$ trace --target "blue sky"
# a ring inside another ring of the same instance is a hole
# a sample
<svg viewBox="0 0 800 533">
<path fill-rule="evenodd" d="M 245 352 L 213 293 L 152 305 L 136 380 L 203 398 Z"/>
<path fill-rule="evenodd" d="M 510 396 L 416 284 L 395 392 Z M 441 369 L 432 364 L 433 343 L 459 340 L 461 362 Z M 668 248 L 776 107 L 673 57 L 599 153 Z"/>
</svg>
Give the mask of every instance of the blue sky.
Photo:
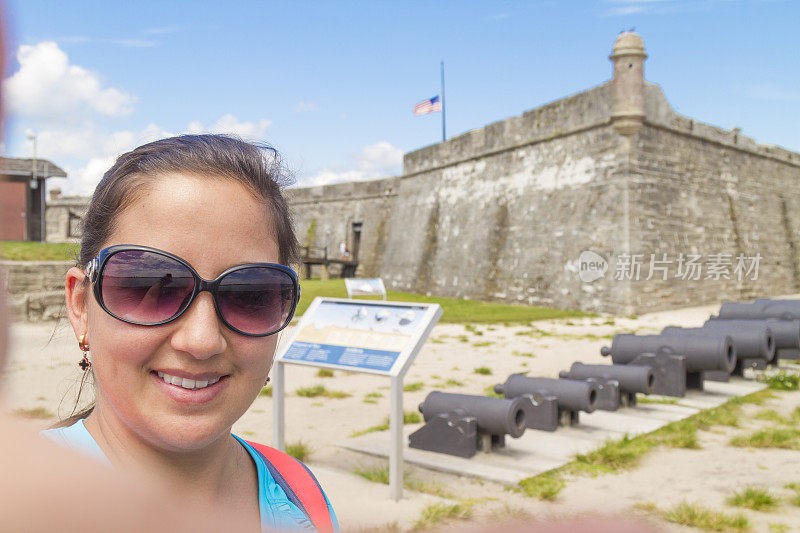
<svg viewBox="0 0 800 533">
<path fill-rule="evenodd" d="M 402 154 L 441 140 L 441 115 L 412 116 L 414 103 L 439 93 L 439 61 L 446 61 L 447 136 L 460 134 L 605 82 L 611 76 L 610 50 L 618 31 L 634 27 L 643 38 L 649 57 L 645 65 L 645 78 L 660 85 L 677 112 L 726 128 L 738 127 L 756 140 L 800 151 L 800 56 L 797 43 L 800 3 L 789 0 L 673 0 L 364 2 L 163 1 L 85 1 L 6 0 L 8 66 L 3 77 L 7 108 L 12 112 L 5 125 L 5 152 L 12 156 L 30 156 L 33 147 L 24 135 L 29 129 L 38 133 L 39 154 L 69 170 L 68 182 L 52 183 L 71 193 L 88 193 L 116 155 L 153 138 L 190 131 L 229 131 L 277 146 L 301 185 L 399 174 Z"/>
</svg>

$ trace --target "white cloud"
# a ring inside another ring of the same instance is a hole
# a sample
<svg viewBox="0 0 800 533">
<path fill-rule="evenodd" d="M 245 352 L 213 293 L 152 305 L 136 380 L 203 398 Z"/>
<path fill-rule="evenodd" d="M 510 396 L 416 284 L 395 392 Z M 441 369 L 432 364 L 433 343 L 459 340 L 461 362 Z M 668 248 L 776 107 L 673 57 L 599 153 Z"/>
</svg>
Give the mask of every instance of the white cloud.
<svg viewBox="0 0 800 533">
<path fill-rule="evenodd" d="M 200 121 L 192 121 L 187 127 L 188 133 L 220 133 L 233 134 L 249 140 L 260 140 L 264 138 L 268 129 L 271 125 L 272 121 L 265 119 L 261 119 L 255 122 L 241 121 L 232 114 L 225 114 L 218 119 L 212 126 L 204 126 Z"/>
<path fill-rule="evenodd" d="M 315 102 L 311 101 L 309 102 L 301 101 L 295 107 L 294 111 L 298 113 L 307 112 L 316 112 L 321 110 L 321 107 Z"/>
<path fill-rule="evenodd" d="M 347 168 L 327 167 L 320 170 L 316 175 L 300 180 L 298 186 L 313 186 L 352 181 L 362 181 L 376 179 L 386 176 L 400 174 L 402 166 L 403 151 L 386 141 L 382 141 L 363 147 L 360 153 L 351 157 L 351 163 Z"/>
<path fill-rule="evenodd" d="M 23 119 L 29 119 L 47 123 L 65 123 L 79 120 L 85 121 L 97 116 L 116 117 L 128 115 L 133 111 L 134 97 L 116 88 L 104 86 L 98 75 L 79 66 L 70 64 L 67 54 L 61 50 L 55 42 L 44 42 L 34 45 L 19 46 L 16 56 L 21 68 L 3 83 L 8 111 Z"/>
</svg>

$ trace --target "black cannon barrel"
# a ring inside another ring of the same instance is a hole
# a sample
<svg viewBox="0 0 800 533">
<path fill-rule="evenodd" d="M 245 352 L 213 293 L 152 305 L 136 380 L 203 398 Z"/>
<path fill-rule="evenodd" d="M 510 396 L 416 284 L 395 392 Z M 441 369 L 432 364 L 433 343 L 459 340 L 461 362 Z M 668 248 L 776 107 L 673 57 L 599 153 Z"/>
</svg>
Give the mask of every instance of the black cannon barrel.
<svg viewBox="0 0 800 533">
<path fill-rule="evenodd" d="M 522 398 L 509 399 L 433 391 L 426 398 L 419 408 L 426 422 L 440 414 L 455 413 L 472 416 L 476 418 L 479 429 L 489 433 L 501 435 L 507 434 L 515 438 L 521 437 L 525 429 L 525 417 Z"/>
<path fill-rule="evenodd" d="M 780 300 L 756 300 L 758 301 L 745 303 L 741 302 L 723 302 L 718 313 L 719 318 L 744 319 L 764 319 L 771 318 L 783 320 L 800 320 L 800 307 L 793 305 L 791 300 L 786 301 Z"/>
<path fill-rule="evenodd" d="M 772 332 L 773 337 L 776 349 L 787 348 L 800 348 L 800 320 L 786 320 L 763 318 L 730 318 L 712 317 L 705 323 L 721 321 L 729 322 L 735 324 L 747 325 L 749 323 L 759 323 L 764 322 Z"/>
<path fill-rule="evenodd" d="M 568 379 L 546 378 L 534 378 L 525 376 L 521 374 L 511 374 L 504 384 L 499 384 L 494 387 L 495 392 L 504 394 L 505 398 L 514 398 L 525 395 L 544 396 L 555 396 L 559 407 L 575 411 L 584 411 L 590 413 L 594 411 L 597 398 L 596 385 L 588 382 Z"/>
<path fill-rule="evenodd" d="M 734 342 L 739 358 L 750 357 L 764 358 L 767 362 L 771 362 L 775 359 L 777 345 L 774 333 L 768 321 L 740 321 L 718 320 L 708 320 L 703 325 L 702 329 L 713 329 L 730 335 Z"/>
<path fill-rule="evenodd" d="M 655 383 L 655 378 L 652 368 L 648 366 L 620 365 L 590 365 L 574 362 L 569 371 L 563 371 L 559 374 L 561 378 L 577 380 L 595 379 L 616 380 L 619 384 L 620 390 L 624 392 L 651 394 Z"/>
<path fill-rule="evenodd" d="M 686 356 L 686 367 L 688 372 L 697 372 L 715 370 L 722 370 L 730 373 L 734 370 L 737 360 L 737 353 L 732 338 L 726 335 L 650 335 L 616 334 L 613 339 L 611 347 L 602 347 L 601 354 L 605 356 L 611 355 L 614 364 L 628 364 L 642 354 L 660 352 Z"/>
<path fill-rule="evenodd" d="M 730 326 L 723 323 L 722 324 L 699 328 L 666 327 L 662 331 L 662 335 L 709 335 L 730 336 L 734 343 L 738 358 L 761 358 L 771 362 L 775 356 L 775 346 L 771 331 L 767 328 Z"/>
</svg>

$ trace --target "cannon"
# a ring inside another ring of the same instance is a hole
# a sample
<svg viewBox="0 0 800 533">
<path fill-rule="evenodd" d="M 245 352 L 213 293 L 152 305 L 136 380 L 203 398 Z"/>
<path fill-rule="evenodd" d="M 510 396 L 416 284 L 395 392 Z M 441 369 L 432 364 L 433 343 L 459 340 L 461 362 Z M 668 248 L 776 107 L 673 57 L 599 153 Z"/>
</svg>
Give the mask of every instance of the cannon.
<svg viewBox="0 0 800 533">
<path fill-rule="evenodd" d="M 729 373 L 735 368 L 737 359 L 736 348 L 730 336 L 718 334 L 692 335 L 650 335 L 616 334 L 613 339 L 611 347 L 603 347 L 600 352 L 604 356 L 611 356 L 614 364 L 627 364 L 652 366 L 655 376 L 654 393 L 675 396 L 683 396 L 687 387 L 703 390 L 702 372 L 720 370 Z"/>
<path fill-rule="evenodd" d="M 503 394 L 505 398 L 528 397 L 533 401 L 540 397 L 547 398 L 554 398 L 557 404 L 558 412 L 558 420 L 560 425 L 576 425 L 579 421 L 579 411 L 590 413 L 595 410 L 598 396 L 598 387 L 596 383 L 566 379 L 548 378 L 536 378 L 528 377 L 522 374 L 512 374 L 507 379 L 505 383 L 494 385 L 494 391 L 499 394 Z M 530 422 L 527 427 L 533 427 L 534 421 Z"/>
<path fill-rule="evenodd" d="M 715 329 L 731 336 L 736 347 L 738 359 L 737 370 L 749 367 L 758 368 L 763 368 L 768 364 L 776 363 L 777 344 L 771 323 L 764 320 L 754 321 L 708 320 L 703 324 L 702 329 Z M 800 334 L 800 327 L 795 331 Z M 746 359 L 754 359 L 748 363 Z"/>
<path fill-rule="evenodd" d="M 488 452 L 495 447 L 505 446 L 505 434 L 518 439 L 526 429 L 526 409 L 530 400 L 526 398 L 506 399 L 432 391 L 418 408 L 427 424 L 408 436 L 410 447 L 468 458 L 474 456 L 479 449 Z M 555 402 L 551 407 L 555 419 Z"/>
<path fill-rule="evenodd" d="M 736 302 L 723 302 L 717 317 L 712 317 L 713 320 L 726 320 L 730 319 L 743 320 L 768 320 L 775 338 L 777 359 L 800 359 L 800 304 L 798 300 L 771 300 L 759 299 L 748 303 Z"/>
<path fill-rule="evenodd" d="M 744 368 L 765 368 L 767 363 L 775 359 L 775 345 L 771 329 L 763 324 L 758 323 L 747 325 L 732 325 L 723 321 L 713 322 L 701 328 L 691 328 L 667 327 L 662 330 L 662 334 L 667 335 L 725 335 L 730 336 L 734 343 L 737 356 L 737 364 L 731 373 L 742 376 Z M 711 379 L 727 381 L 729 374 L 720 369 L 713 374 L 707 374 L 705 379 Z"/>
<path fill-rule="evenodd" d="M 558 376 L 565 379 L 582 380 L 593 380 L 600 383 L 617 382 L 618 398 L 617 404 L 623 406 L 635 406 L 637 393 L 648 394 L 652 393 L 655 383 L 655 376 L 652 368 L 648 366 L 620 365 L 589 365 L 578 362 L 572 364 L 570 371 L 561 371 Z M 598 409 L 602 409 L 601 404 L 602 398 L 598 397 Z"/>
</svg>

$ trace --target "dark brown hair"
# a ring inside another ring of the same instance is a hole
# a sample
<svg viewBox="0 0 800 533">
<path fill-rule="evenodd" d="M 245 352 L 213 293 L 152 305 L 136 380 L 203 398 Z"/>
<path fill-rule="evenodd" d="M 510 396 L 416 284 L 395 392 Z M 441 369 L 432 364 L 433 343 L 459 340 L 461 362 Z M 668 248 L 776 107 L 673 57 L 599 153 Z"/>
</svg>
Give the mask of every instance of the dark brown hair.
<svg viewBox="0 0 800 533">
<path fill-rule="evenodd" d="M 265 205 L 279 249 L 279 263 L 289 266 L 299 263 L 299 249 L 289 208 L 281 192 L 281 188 L 292 183 L 292 178 L 285 170 L 275 149 L 269 146 L 253 144 L 229 135 L 205 134 L 201 135 L 185 135 L 163 139 L 143 145 L 120 156 L 112 167 L 106 172 L 94 191 L 83 221 L 83 232 L 78 260 L 78 267 L 84 267 L 97 255 L 114 231 L 118 216 L 147 190 L 147 185 L 169 174 L 179 173 L 193 175 L 201 179 L 208 178 L 231 179 L 239 182 Z M 90 415 L 93 405 L 58 423 L 55 427 L 67 426 Z M 83 386 L 91 371 L 86 371 L 83 377 L 78 394 L 77 406 Z"/>
</svg>

